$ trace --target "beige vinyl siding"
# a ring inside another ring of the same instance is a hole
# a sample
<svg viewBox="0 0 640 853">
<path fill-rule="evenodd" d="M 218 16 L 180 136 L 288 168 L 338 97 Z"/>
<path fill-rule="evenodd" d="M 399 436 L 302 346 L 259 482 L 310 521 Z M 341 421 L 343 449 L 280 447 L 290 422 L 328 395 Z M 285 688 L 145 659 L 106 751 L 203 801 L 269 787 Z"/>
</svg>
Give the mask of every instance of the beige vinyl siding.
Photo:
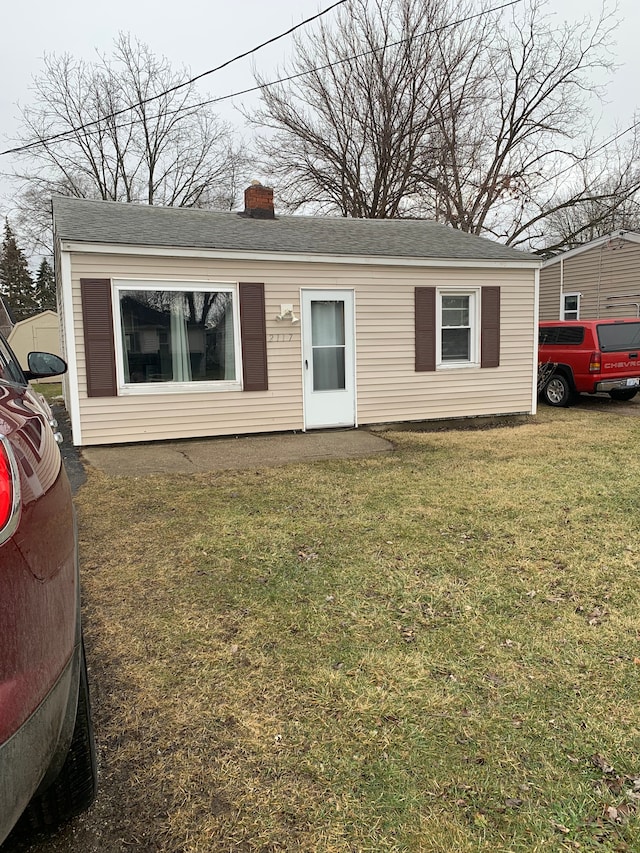
<svg viewBox="0 0 640 853">
<path fill-rule="evenodd" d="M 397 421 L 529 412 L 532 404 L 534 333 L 534 270 L 481 270 L 275 261 L 248 261 L 176 258 L 111 254 L 73 253 L 71 259 L 80 410 L 83 445 L 303 429 L 304 421 L 301 341 L 302 324 L 275 320 L 282 304 L 292 303 L 299 318 L 301 287 L 354 289 L 356 322 L 356 380 L 358 420 L 361 425 Z M 265 282 L 269 390 L 264 392 L 206 392 L 144 394 L 105 398 L 87 398 L 80 292 L 80 278 L 97 278 L 208 282 Z M 501 286 L 501 365 L 494 369 L 466 368 L 416 374 L 414 367 L 414 290 L 415 286 Z"/>
<path fill-rule="evenodd" d="M 560 316 L 561 269 L 561 264 L 558 262 L 540 270 L 540 283 L 539 320 L 558 320 Z"/>
</svg>

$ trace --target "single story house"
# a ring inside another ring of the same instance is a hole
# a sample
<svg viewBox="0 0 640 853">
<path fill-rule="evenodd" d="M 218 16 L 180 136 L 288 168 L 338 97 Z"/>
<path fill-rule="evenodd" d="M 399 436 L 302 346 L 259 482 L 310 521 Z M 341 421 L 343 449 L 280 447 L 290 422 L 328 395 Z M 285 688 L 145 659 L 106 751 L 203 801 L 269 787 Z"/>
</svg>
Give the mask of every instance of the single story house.
<svg viewBox="0 0 640 853">
<path fill-rule="evenodd" d="M 594 319 L 613 317 L 640 317 L 640 234 L 628 231 L 618 231 L 613 234 L 598 238 L 547 260 L 540 271 L 540 320 L 559 320 Z"/>
<path fill-rule="evenodd" d="M 245 210 L 239 213 L 149 206 L 67 198 L 53 200 L 55 247 L 64 355 L 70 365 L 64 389 L 76 446 L 156 440 L 300 430 L 534 412 L 536 407 L 538 258 L 430 221 L 357 219 L 276 215 L 272 189 L 254 183 L 245 193 Z"/>
<path fill-rule="evenodd" d="M 40 351 L 51 352 L 61 356 L 60 330 L 57 312 L 50 310 L 46 310 L 15 324 L 8 337 L 8 342 L 16 355 L 20 364 L 24 367 L 26 366 L 28 353 L 32 351 Z M 49 380 L 40 380 L 46 382 L 60 382 L 59 377 L 54 377 Z"/>
</svg>

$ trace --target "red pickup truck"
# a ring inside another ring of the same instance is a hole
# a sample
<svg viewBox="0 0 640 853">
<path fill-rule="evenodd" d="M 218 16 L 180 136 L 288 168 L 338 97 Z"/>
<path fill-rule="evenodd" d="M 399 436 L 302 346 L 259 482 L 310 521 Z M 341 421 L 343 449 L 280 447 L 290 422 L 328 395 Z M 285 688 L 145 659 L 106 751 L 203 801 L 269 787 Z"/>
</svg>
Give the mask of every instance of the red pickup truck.
<svg viewBox="0 0 640 853">
<path fill-rule="evenodd" d="M 544 401 L 553 406 L 567 406 L 580 393 L 608 393 L 613 399 L 625 401 L 632 399 L 640 389 L 640 318 L 628 319 L 603 319 L 575 321 L 544 321 L 539 324 L 539 390 Z"/>
</svg>

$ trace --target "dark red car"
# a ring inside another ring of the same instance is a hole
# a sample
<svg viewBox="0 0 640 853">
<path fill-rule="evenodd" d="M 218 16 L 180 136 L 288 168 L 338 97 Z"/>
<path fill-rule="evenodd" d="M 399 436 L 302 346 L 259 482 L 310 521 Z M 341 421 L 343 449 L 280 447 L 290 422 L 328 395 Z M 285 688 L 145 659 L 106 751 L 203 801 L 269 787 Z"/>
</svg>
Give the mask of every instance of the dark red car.
<svg viewBox="0 0 640 853">
<path fill-rule="evenodd" d="M 23 372 L 5 341 L 0 336 L 0 845 L 21 817 L 35 829 L 53 827 L 90 805 L 96 790 L 96 763 L 80 617 L 78 565 L 74 514 L 69 484 L 54 431 L 56 427 L 46 403 L 31 390 L 26 380 L 61 374 L 67 369 L 63 360 L 48 353 L 29 353 L 27 371 Z"/>
</svg>

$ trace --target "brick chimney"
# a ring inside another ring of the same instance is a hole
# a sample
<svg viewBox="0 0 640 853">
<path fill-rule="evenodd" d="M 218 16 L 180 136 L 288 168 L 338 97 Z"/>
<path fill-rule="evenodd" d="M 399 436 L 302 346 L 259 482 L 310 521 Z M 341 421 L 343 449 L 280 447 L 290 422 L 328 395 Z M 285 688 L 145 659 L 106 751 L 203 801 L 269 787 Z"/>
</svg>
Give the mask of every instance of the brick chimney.
<svg viewBox="0 0 640 853">
<path fill-rule="evenodd" d="M 275 218 L 274 204 L 273 199 L 273 189 L 262 185 L 259 181 L 253 181 L 249 187 L 245 190 L 244 196 L 245 204 L 244 215 L 254 218 L 271 219 Z"/>
</svg>

